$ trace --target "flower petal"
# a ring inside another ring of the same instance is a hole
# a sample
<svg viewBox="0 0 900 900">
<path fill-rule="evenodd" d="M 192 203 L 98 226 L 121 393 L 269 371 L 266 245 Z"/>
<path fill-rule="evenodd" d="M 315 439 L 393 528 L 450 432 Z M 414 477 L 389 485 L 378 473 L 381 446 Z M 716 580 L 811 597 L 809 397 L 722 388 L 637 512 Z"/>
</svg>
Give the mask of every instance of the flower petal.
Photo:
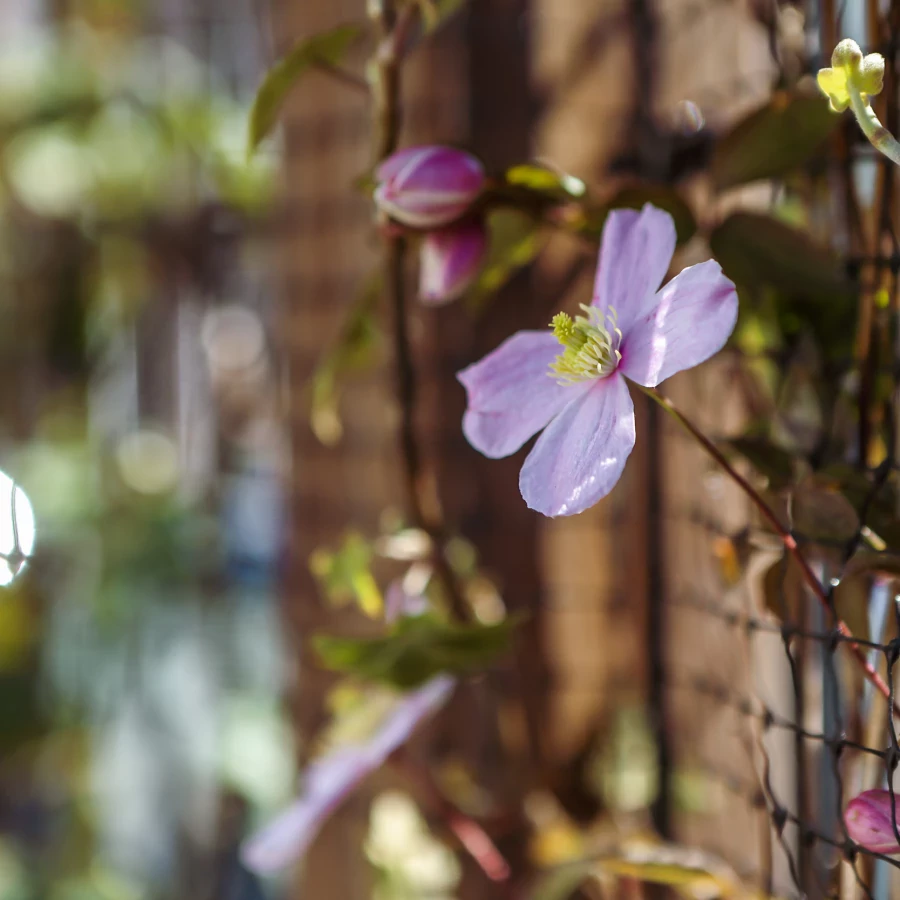
<svg viewBox="0 0 900 900">
<path fill-rule="evenodd" d="M 398 150 L 381 162 L 375 171 L 375 179 L 380 182 L 394 178 L 411 162 L 426 158 L 434 148 L 430 145 L 418 145 Z"/>
<path fill-rule="evenodd" d="M 900 850 L 893 824 L 890 791 L 882 789 L 865 791 L 850 801 L 845 811 L 844 817 L 848 834 L 858 844 L 869 851 L 886 854 L 898 854 Z M 900 807 L 898 807 L 897 819 L 900 823 Z M 900 800 L 900 794 L 895 799 L 895 806 Z"/>
<path fill-rule="evenodd" d="M 517 450 L 567 405 L 584 393 L 590 383 L 562 387 L 550 374 L 549 367 L 561 351 L 560 345 L 549 331 L 519 331 L 481 360 L 458 373 L 457 377 L 467 390 L 468 405 L 463 421 L 464 434 L 471 445 L 489 458 L 504 458 Z"/>
<path fill-rule="evenodd" d="M 625 333 L 620 349 L 622 356 L 619 371 L 643 386 L 653 387 L 679 371 L 690 368 L 708 359 L 723 347 L 734 328 L 737 319 L 738 301 L 734 284 L 722 274 L 720 266 L 714 261 L 710 260 L 685 269 L 656 294 L 656 305 Z"/>
<path fill-rule="evenodd" d="M 522 467 L 519 483 L 522 495 L 529 507 L 548 516 L 572 515 L 584 511 L 610 492 L 620 477 L 635 441 L 635 424 L 633 406 L 626 382 L 617 374 L 591 382 L 589 390 L 554 419 L 538 440 Z"/>
<path fill-rule="evenodd" d="M 417 690 L 405 695 L 400 699 L 372 738 L 366 744 L 338 749 L 311 763 L 305 774 L 302 795 L 269 825 L 241 845 L 241 859 L 248 869 L 264 874 L 276 871 L 289 865 L 304 854 L 327 818 L 365 777 L 382 765 L 393 752 L 407 740 L 420 722 L 444 704 L 455 686 L 455 678 L 444 675 L 433 678 Z"/>
<path fill-rule="evenodd" d="M 673 219 L 668 213 L 646 203 L 641 211 L 622 209 L 610 211 L 604 227 L 593 295 L 592 304 L 606 312 L 614 308 L 620 330 L 626 333 L 631 323 L 644 313 L 666 274 L 676 247 L 676 232 Z"/>
<path fill-rule="evenodd" d="M 304 787 L 301 796 L 264 828 L 244 843 L 241 849 L 241 859 L 247 868 L 260 873 L 269 873 L 283 868 L 304 855 L 323 823 L 357 784 L 377 766 L 373 764 L 367 747 L 351 747 L 336 751 L 310 764 L 304 776 Z"/>
</svg>

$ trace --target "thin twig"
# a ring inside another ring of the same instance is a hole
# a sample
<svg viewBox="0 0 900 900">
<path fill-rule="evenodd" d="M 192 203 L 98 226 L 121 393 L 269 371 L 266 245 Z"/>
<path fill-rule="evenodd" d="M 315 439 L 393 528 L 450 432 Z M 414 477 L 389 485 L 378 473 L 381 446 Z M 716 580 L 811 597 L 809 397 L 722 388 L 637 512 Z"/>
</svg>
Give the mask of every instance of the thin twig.
<svg viewBox="0 0 900 900">
<path fill-rule="evenodd" d="M 402 232 L 382 228 L 384 243 L 384 281 L 392 317 L 396 391 L 400 411 L 399 446 L 408 511 L 413 525 L 426 531 L 432 538 L 435 571 L 446 592 L 454 616 L 462 620 L 470 618 L 465 596 L 444 554 L 446 530 L 435 504 L 426 504 L 421 453 L 415 430 L 415 414 L 417 399 L 415 370 L 409 330 L 405 270 L 407 243 Z M 396 11 L 392 0 L 381 0 L 374 8 L 373 15 L 379 34 L 380 46 L 376 55 L 377 69 L 375 89 L 376 117 L 376 159 L 383 160 L 397 149 L 400 129 L 400 67 L 405 47 L 417 14 L 417 7 L 412 3 Z"/>
<path fill-rule="evenodd" d="M 670 401 L 655 389 L 639 386 L 641 390 L 653 399 L 686 430 L 717 463 L 754 504 L 762 516 L 779 536 L 784 546 L 798 566 L 806 584 L 825 608 L 829 609 L 828 594 L 800 550 L 795 538 L 782 524 L 776 514 L 747 480 L 735 469 L 712 441 L 708 438 L 679 410 Z M 891 703 L 891 693 L 887 685 L 875 668 L 868 660 L 864 652 L 855 639 L 851 630 L 843 620 L 837 619 L 835 628 L 847 639 L 847 645 L 868 679 L 887 700 Z"/>
<path fill-rule="evenodd" d="M 444 823 L 490 881 L 508 886 L 511 875 L 510 866 L 490 836 L 480 824 L 457 808 L 443 793 L 435 782 L 427 767 L 420 764 L 402 747 L 391 757 L 391 761 L 417 786 Z"/>
</svg>

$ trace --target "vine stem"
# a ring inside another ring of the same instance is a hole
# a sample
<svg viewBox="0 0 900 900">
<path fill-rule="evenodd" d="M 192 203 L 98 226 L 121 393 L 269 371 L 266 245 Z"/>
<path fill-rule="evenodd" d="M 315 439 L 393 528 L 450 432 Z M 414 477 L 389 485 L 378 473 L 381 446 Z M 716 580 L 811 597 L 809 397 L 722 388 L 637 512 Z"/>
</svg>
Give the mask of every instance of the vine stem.
<svg viewBox="0 0 900 900">
<path fill-rule="evenodd" d="M 646 394 L 663 408 L 720 466 L 756 507 L 762 516 L 779 536 L 785 548 L 797 564 L 805 582 L 811 591 L 828 611 L 832 610 L 828 593 L 800 550 L 795 538 L 783 525 L 776 514 L 755 489 L 733 466 L 709 438 L 705 435 L 667 398 L 655 389 L 636 385 Z M 847 624 L 835 616 L 837 630 L 847 640 L 846 645 L 854 656 L 865 675 L 875 688 L 891 703 L 892 695 L 888 685 L 868 659 L 862 648 L 854 642 L 854 635 Z M 897 701 L 893 701 L 894 708 L 900 711 Z"/>
<path fill-rule="evenodd" d="M 852 111 L 860 127 L 868 141 L 880 152 L 895 164 L 900 165 L 900 144 L 880 121 L 868 101 L 864 99 L 859 91 L 849 78 L 847 86 Z"/>
<path fill-rule="evenodd" d="M 509 864 L 490 836 L 480 824 L 457 808 L 443 793 L 435 782 L 428 768 L 418 764 L 409 752 L 402 748 L 391 757 L 391 761 L 411 782 L 417 786 L 433 808 L 437 810 L 444 823 L 490 881 L 507 888 L 505 893 L 512 897 L 510 881 L 511 871 Z"/>
<path fill-rule="evenodd" d="M 470 617 L 464 594 L 443 552 L 445 530 L 439 515 L 430 515 L 423 500 L 422 460 L 415 432 L 416 378 L 409 330 L 405 273 L 407 242 L 402 232 L 386 228 L 380 230 L 384 241 L 384 288 L 391 306 L 396 390 L 400 412 L 399 445 L 408 512 L 414 525 L 428 533 L 433 543 L 433 566 L 446 591 L 450 606 L 456 618 L 464 622 Z M 381 0 L 372 4 L 372 17 L 379 34 L 380 44 L 376 54 L 376 74 L 373 92 L 376 110 L 375 157 L 380 162 L 397 150 L 400 130 L 400 66 L 409 33 L 419 12 L 416 4 L 408 4 L 397 11 L 393 0 Z"/>
</svg>

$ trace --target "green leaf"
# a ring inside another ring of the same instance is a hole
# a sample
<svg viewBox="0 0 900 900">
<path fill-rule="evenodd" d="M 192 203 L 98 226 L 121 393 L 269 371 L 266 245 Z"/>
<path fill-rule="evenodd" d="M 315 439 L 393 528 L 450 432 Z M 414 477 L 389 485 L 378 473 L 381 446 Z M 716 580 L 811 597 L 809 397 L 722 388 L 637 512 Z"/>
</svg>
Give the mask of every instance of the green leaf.
<svg viewBox="0 0 900 900">
<path fill-rule="evenodd" d="M 609 212 L 613 209 L 624 208 L 639 210 L 648 202 L 673 216 L 679 245 L 686 243 L 696 233 L 697 225 L 694 215 L 686 202 L 676 190 L 666 185 L 647 183 L 636 183 L 622 188 L 605 204 L 599 209 L 588 212 L 588 220 L 584 231 L 599 238 Z"/>
<path fill-rule="evenodd" d="M 771 487 L 778 488 L 786 486 L 792 482 L 794 470 L 794 457 L 787 451 L 773 443 L 765 436 L 749 434 L 726 441 L 725 445 L 746 459 L 758 473 L 766 477 Z"/>
<path fill-rule="evenodd" d="M 429 34 L 434 32 L 448 19 L 460 11 L 465 4 L 465 0 L 414 0 L 420 8 L 425 32 Z"/>
<path fill-rule="evenodd" d="M 440 673 L 465 674 L 483 670 L 508 651 L 518 619 L 508 618 L 497 624 L 471 624 L 463 625 L 445 622 L 431 615 L 399 618 L 386 637 L 371 639 L 346 638 L 327 635 L 315 635 L 312 644 L 326 668 L 365 680 L 383 683 L 405 690 L 416 687 Z"/>
<path fill-rule="evenodd" d="M 796 563 L 789 556 L 786 561 L 780 558 L 765 570 L 762 584 L 766 607 L 780 622 L 786 618 L 789 623 L 800 625 L 806 621 L 807 603 L 816 601 L 810 599 Z M 867 605 L 869 588 L 864 577 L 845 577 L 834 591 L 833 598 L 837 617 L 846 623 L 855 637 L 865 641 L 869 638 L 868 609 Z"/>
<path fill-rule="evenodd" d="M 311 554 L 309 564 L 312 572 L 329 602 L 338 606 L 355 601 L 361 610 L 371 618 L 382 614 L 383 606 L 381 593 L 370 570 L 373 552 L 368 542 L 358 532 L 348 532 L 342 545 L 336 552 L 319 547 Z"/>
<path fill-rule="evenodd" d="M 763 214 L 740 212 L 731 215 L 715 228 L 710 236 L 710 247 L 726 274 L 737 283 L 753 287 L 771 286 L 782 291 L 814 300 L 817 308 L 826 313 L 829 303 L 848 304 L 855 296 L 855 288 L 838 257 L 825 248 L 816 244 L 803 232 Z"/>
<path fill-rule="evenodd" d="M 840 122 L 840 118 L 832 112 L 819 94 L 779 91 L 762 107 L 754 111 L 739 122 L 716 143 L 710 170 L 717 189 L 725 189 L 757 180 L 782 176 L 804 165 L 813 157 Z"/>
<path fill-rule="evenodd" d="M 248 143 L 248 155 L 251 155 L 272 129 L 285 98 L 299 77 L 317 64 L 336 65 L 363 29 L 359 25 L 345 24 L 303 40 L 269 70 L 257 92 L 250 116 Z"/>
<path fill-rule="evenodd" d="M 496 208 L 486 216 L 489 235 L 489 247 L 487 259 L 478 278 L 468 293 L 468 302 L 471 309 L 476 310 L 482 306 L 488 297 L 497 291 L 520 269 L 531 263 L 543 247 L 544 241 L 537 221 L 531 217 L 510 208 Z"/>
<path fill-rule="evenodd" d="M 381 280 L 374 276 L 350 311 L 334 343 L 320 360 L 311 379 L 310 425 L 317 438 L 328 447 L 334 445 L 341 439 L 343 428 L 339 411 L 340 385 L 343 378 L 350 374 L 361 371 L 372 365 L 377 355 L 380 335 L 374 314 L 380 290 Z"/>
<path fill-rule="evenodd" d="M 563 200 L 583 197 L 587 191 L 584 182 L 574 176 L 554 170 L 539 164 L 521 164 L 508 169 L 505 176 L 507 184 L 523 188 Z"/>
</svg>

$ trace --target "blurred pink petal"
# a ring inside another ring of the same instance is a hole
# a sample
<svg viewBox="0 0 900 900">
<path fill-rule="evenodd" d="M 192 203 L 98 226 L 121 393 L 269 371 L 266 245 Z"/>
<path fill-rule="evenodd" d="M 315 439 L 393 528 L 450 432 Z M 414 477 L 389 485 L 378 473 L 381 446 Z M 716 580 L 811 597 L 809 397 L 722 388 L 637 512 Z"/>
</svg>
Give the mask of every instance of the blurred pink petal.
<svg viewBox="0 0 900 900">
<path fill-rule="evenodd" d="M 604 227 L 592 305 L 574 318 L 562 312 L 551 320 L 552 333 L 519 332 L 487 356 L 457 374 L 468 394 L 462 429 L 471 446 L 493 459 L 513 453 L 536 432 L 545 428 L 520 472 L 520 490 L 528 506 L 548 516 L 572 515 L 588 508 L 609 492 L 620 477 L 635 440 L 633 407 L 623 375 L 651 387 L 673 374 L 704 361 L 724 346 L 737 320 L 737 298 L 734 286 L 712 261 L 688 268 L 659 291 L 676 245 L 675 227 L 670 215 L 647 204 L 641 211 L 613 210 Z"/>
<path fill-rule="evenodd" d="M 477 276 L 487 249 L 487 233 L 483 223 L 477 221 L 450 228 L 427 232 L 423 241 L 420 253 L 420 278 L 419 295 L 422 302 L 428 305 L 443 305 L 461 296 Z"/>
<path fill-rule="evenodd" d="M 304 774 L 302 794 L 279 817 L 242 844 L 241 857 L 246 867 L 263 875 L 284 868 L 303 856 L 326 819 L 358 785 L 408 739 L 421 721 L 441 707 L 447 701 L 456 681 L 448 676 L 438 676 L 400 699 L 375 734 L 366 744 L 340 748 L 311 763 Z"/>
<path fill-rule="evenodd" d="M 375 173 L 379 183 L 374 194 L 375 201 L 381 209 L 398 221 L 411 227 L 432 229 L 443 226 L 461 217 L 478 197 L 484 187 L 485 175 L 482 165 L 474 156 L 454 148 L 439 146 L 422 146 L 399 151 L 383 162 Z"/>
<path fill-rule="evenodd" d="M 857 844 L 870 851 L 885 854 L 893 854 L 900 853 L 900 849 L 893 826 L 890 791 L 877 789 L 864 792 L 851 800 L 845 811 L 845 821 L 848 834 Z M 900 823 L 900 804 L 895 795 L 895 805 L 897 809 L 897 819 Z"/>
<path fill-rule="evenodd" d="M 528 506 L 547 516 L 572 515 L 583 511 L 608 494 L 618 481 L 635 441 L 635 426 L 633 406 L 626 383 L 619 375 L 594 381 L 588 391 L 556 416 L 540 437 L 523 465 L 520 475 L 520 490 Z"/>
<path fill-rule="evenodd" d="M 405 590 L 402 579 L 397 579 L 390 583 L 385 593 L 384 602 L 384 617 L 386 622 L 391 623 L 403 616 L 415 616 L 420 615 L 428 609 L 428 599 L 420 593 L 410 593 Z"/>
<path fill-rule="evenodd" d="M 724 276 L 718 263 L 711 260 L 685 269 L 655 295 L 655 308 L 633 323 L 621 346 L 622 358 L 618 371 L 640 384 L 653 388 L 674 374 L 704 362 L 724 346 L 735 326 L 738 312 L 738 297 L 733 283 Z"/>
<path fill-rule="evenodd" d="M 594 287 L 592 303 L 606 313 L 614 309 L 619 327 L 623 333 L 628 331 L 632 323 L 653 306 L 653 297 L 667 273 L 676 245 L 676 230 L 670 214 L 647 203 L 641 211 L 621 209 L 611 211 L 604 226 Z"/>
<path fill-rule="evenodd" d="M 545 331 L 521 331 L 511 337 L 480 361 L 459 372 L 457 376 L 467 391 L 467 409 L 463 422 L 463 431 L 470 444 L 486 456 L 493 458 L 505 457 L 516 451 L 566 406 L 587 389 L 589 385 L 570 387 L 560 385 L 549 374 L 549 366 L 559 354 L 560 347 L 553 335 Z"/>
</svg>

